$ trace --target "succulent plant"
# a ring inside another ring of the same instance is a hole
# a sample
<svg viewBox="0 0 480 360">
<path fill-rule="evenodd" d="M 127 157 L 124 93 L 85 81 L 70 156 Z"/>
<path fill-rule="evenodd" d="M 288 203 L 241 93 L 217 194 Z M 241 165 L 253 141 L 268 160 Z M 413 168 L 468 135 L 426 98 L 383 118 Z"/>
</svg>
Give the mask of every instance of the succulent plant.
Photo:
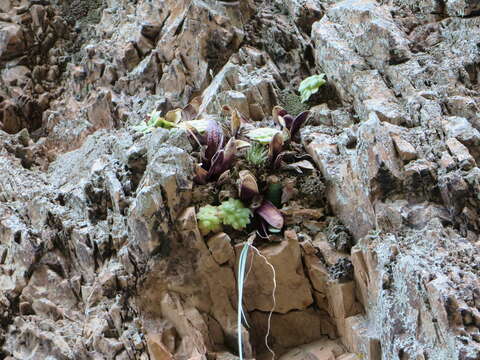
<svg viewBox="0 0 480 360">
<path fill-rule="evenodd" d="M 147 133 L 158 127 L 169 129 L 173 128 L 178 126 L 175 123 L 168 121 L 163 117 L 160 117 L 160 112 L 156 111 L 151 111 L 153 112 L 149 114 L 149 120 L 145 123 L 140 124 L 134 127 L 135 130 L 140 132 Z"/>
<path fill-rule="evenodd" d="M 229 200 L 223 202 L 219 207 L 219 211 L 224 224 L 229 225 L 235 229 L 240 230 L 246 227 L 250 222 L 250 218 L 252 214 L 251 210 L 245 207 L 243 203 L 239 200 L 230 198 Z"/>
<path fill-rule="evenodd" d="M 259 224 L 257 232 L 261 237 L 268 237 L 268 232 L 275 233 L 280 232 L 284 225 L 284 220 L 282 215 L 278 208 L 270 202 L 266 200 L 264 200 L 261 206 L 256 210 L 255 215 L 260 218 Z"/>
<path fill-rule="evenodd" d="M 245 135 L 249 138 L 262 144 L 268 144 L 277 133 L 281 133 L 282 132 L 278 129 L 266 127 L 262 127 L 260 128 L 256 128 L 252 130 L 251 130 Z"/>
<path fill-rule="evenodd" d="M 222 218 L 219 211 L 218 207 L 216 207 L 211 205 L 207 205 L 200 208 L 197 214 L 198 226 L 202 234 L 202 235 L 206 235 L 211 232 L 219 232 L 222 228 Z"/>
<path fill-rule="evenodd" d="M 195 171 L 196 175 L 194 181 L 199 184 L 205 184 L 210 181 L 216 181 L 222 174 L 233 166 L 236 156 L 237 147 L 235 138 L 232 137 L 224 147 L 224 136 L 221 128 L 216 121 L 209 121 L 206 131 L 205 137 L 206 147 L 203 152 L 202 163 L 196 166 Z"/>
<path fill-rule="evenodd" d="M 326 83 L 325 76 L 325 74 L 321 74 L 319 75 L 314 75 L 309 77 L 305 79 L 300 83 L 299 90 L 301 96 L 301 100 L 303 103 L 307 101 L 310 97 L 312 95 L 318 91 L 320 87 Z"/>
<path fill-rule="evenodd" d="M 266 163 L 266 162 L 268 158 L 268 153 L 264 146 L 260 144 L 255 144 L 250 147 L 246 153 L 245 158 L 247 162 L 254 166 L 260 166 Z"/>
<path fill-rule="evenodd" d="M 272 110 L 273 119 L 276 123 L 280 124 L 282 128 L 288 130 L 288 132 L 290 139 L 294 138 L 300 128 L 308 117 L 310 111 L 305 111 L 294 117 L 291 115 L 284 109 L 280 106 L 276 105 Z"/>
</svg>

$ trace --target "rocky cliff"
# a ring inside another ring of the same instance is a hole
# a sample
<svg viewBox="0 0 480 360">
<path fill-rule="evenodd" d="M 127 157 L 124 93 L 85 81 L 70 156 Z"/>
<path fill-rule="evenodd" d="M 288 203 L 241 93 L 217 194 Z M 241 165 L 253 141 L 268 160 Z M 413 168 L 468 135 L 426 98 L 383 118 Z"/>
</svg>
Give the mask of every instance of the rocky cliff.
<svg viewBox="0 0 480 360">
<path fill-rule="evenodd" d="M 480 360 L 480 170 L 476 162 L 480 160 L 480 2 L 472 0 L 2 0 L 0 10 L 0 359 L 238 359 L 237 304 L 237 270 L 245 233 L 231 230 L 203 237 L 197 226 L 197 207 L 223 198 L 234 190 L 220 181 L 199 186 L 193 182 L 199 149 L 186 130 L 157 128 L 145 134 L 134 130 L 154 109 L 163 114 L 175 108 L 194 108 L 196 117 L 224 123 L 229 115 L 225 105 L 255 124 L 271 124 L 272 110 L 279 104 L 294 115 L 309 108 L 310 116 L 294 149 L 305 152 L 299 160 L 314 162 L 315 166 L 267 175 L 281 180 L 288 198 L 281 199 L 285 230 L 272 241 L 260 241 L 252 252 L 244 288 L 243 354 L 246 358 L 267 359 L 275 358 L 330 360 Z M 303 78 L 324 72 L 328 83 L 304 105 L 296 91 Z"/>
</svg>

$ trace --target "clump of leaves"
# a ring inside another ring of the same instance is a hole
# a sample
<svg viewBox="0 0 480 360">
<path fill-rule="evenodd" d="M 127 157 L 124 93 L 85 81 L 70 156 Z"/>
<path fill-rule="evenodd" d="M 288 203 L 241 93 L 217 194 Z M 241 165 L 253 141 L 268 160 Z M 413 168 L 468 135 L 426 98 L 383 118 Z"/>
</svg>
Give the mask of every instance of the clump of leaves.
<svg viewBox="0 0 480 360">
<path fill-rule="evenodd" d="M 160 116 L 160 112 L 155 110 L 149 114 L 149 120 L 145 123 L 140 124 L 134 127 L 135 130 L 140 132 L 147 133 L 151 132 L 154 128 L 163 128 L 170 129 L 178 126 L 176 124 L 167 120 L 163 117 Z"/>
<path fill-rule="evenodd" d="M 236 230 L 241 230 L 250 224 L 250 219 L 253 215 L 251 210 L 245 206 L 240 200 L 231 198 L 226 201 L 224 201 L 218 206 L 207 205 L 200 208 L 197 214 L 198 226 L 202 234 L 206 235 L 211 232 L 215 233 L 222 230 L 222 224 L 230 226 Z"/>
<path fill-rule="evenodd" d="M 221 175 L 229 170 L 233 165 L 235 161 L 237 148 L 235 138 L 231 138 L 224 147 L 224 136 L 221 128 L 216 121 L 211 120 L 206 128 L 205 135 L 200 140 L 207 146 L 202 149 L 202 163 L 197 165 L 195 169 L 196 174 L 194 180 L 197 184 L 205 184 L 210 181 L 216 181 Z"/>
<path fill-rule="evenodd" d="M 255 208 L 253 215 L 253 221 L 258 235 L 263 238 L 268 238 L 268 233 L 276 233 L 280 232 L 284 225 L 284 220 L 282 215 L 278 208 L 266 199 L 263 199 L 261 195 L 255 178 L 252 173 L 246 170 L 242 170 L 239 175 L 239 193 L 240 197 L 244 203 L 251 204 L 251 206 Z"/>
<path fill-rule="evenodd" d="M 280 125 L 287 134 L 290 139 L 293 140 L 301 127 L 307 119 L 310 113 L 309 111 L 305 111 L 294 117 L 291 115 L 284 109 L 280 106 L 275 106 L 272 110 L 272 114 L 274 122 Z"/>
<path fill-rule="evenodd" d="M 268 144 L 276 134 L 281 133 L 281 131 L 277 129 L 273 128 L 266 127 L 262 127 L 260 128 L 256 128 L 246 133 L 246 136 L 250 139 L 258 142 L 261 144 Z"/>
<path fill-rule="evenodd" d="M 305 79 L 300 83 L 299 90 L 301 96 L 301 100 L 304 104 L 310 97 L 310 96 L 318 92 L 319 88 L 326 83 L 325 76 L 325 74 L 321 74 L 319 75 L 313 75 Z"/>
<path fill-rule="evenodd" d="M 222 220 L 225 225 L 229 225 L 236 230 L 240 230 L 245 228 L 250 222 L 250 217 L 253 215 L 250 209 L 246 208 L 240 200 L 231 198 L 219 205 L 219 210 Z"/>
<path fill-rule="evenodd" d="M 198 226 L 202 234 L 202 235 L 206 235 L 211 232 L 217 232 L 221 231 L 222 227 L 222 218 L 218 208 L 211 205 L 207 205 L 200 208 L 197 214 Z"/>
<path fill-rule="evenodd" d="M 264 146 L 263 146 L 259 144 L 254 144 L 248 149 L 246 153 L 245 158 L 247 162 L 254 166 L 258 167 L 264 165 L 266 162 L 268 158 L 268 153 Z"/>
</svg>

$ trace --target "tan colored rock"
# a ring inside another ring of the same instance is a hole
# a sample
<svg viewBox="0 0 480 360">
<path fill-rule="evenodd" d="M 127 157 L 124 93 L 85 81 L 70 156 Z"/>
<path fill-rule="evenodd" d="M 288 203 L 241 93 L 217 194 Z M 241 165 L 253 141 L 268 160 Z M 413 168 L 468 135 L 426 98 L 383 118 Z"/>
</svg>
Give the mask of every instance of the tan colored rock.
<svg viewBox="0 0 480 360">
<path fill-rule="evenodd" d="M 112 114 L 112 95 L 110 91 L 105 91 L 96 95 L 96 96 L 90 106 L 87 107 L 88 119 L 95 129 L 99 129 L 104 128 L 111 129 L 115 127 L 115 123 L 114 118 Z"/>
<path fill-rule="evenodd" d="M 370 277 L 365 259 L 364 254 L 362 250 L 356 246 L 353 246 L 351 253 L 351 259 L 354 269 L 354 276 L 355 282 L 356 296 L 363 306 L 366 308 L 368 304 L 369 298 Z"/>
<path fill-rule="evenodd" d="M 355 291 L 355 282 L 351 281 L 343 283 L 336 281 L 329 281 L 327 294 L 330 308 L 329 313 L 335 321 L 340 336 L 345 336 L 348 327 L 345 322 L 348 317 L 358 314 L 362 311 L 361 306 L 356 300 Z"/>
<path fill-rule="evenodd" d="M 0 60 L 8 60 L 13 58 L 21 54 L 25 51 L 25 40 L 23 31 L 21 27 L 17 24 L 5 23 L 1 22 L 0 25 Z"/>
<path fill-rule="evenodd" d="M 439 163 L 441 167 L 448 171 L 452 170 L 454 169 L 456 164 L 454 159 L 453 158 L 448 152 L 449 151 L 444 151 L 443 153 L 442 151 L 442 156 Z"/>
<path fill-rule="evenodd" d="M 25 66 L 19 65 L 21 66 L 17 66 L 5 69 L 2 71 L 1 76 L 2 79 L 7 85 L 23 87 L 28 81 L 31 74 L 31 72 L 29 68 Z"/>
<path fill-rule="evenodd" d="M 338 341 L 334 341 L 330 340 L 324 338 L 315 342 L 303 345 L 289 351 L 278 359 L 283 360 L 336 360 L 337 356 L 341 356 L 345 352 L 344 348 L 340 345 Z"/>
<path fill-rule="evenodd" d="M 335 359 L 337 360 L 361 360 L 361 358 L 355 354 L 351 353 L 347 354 L 340 355 L 340 356 Z"/>
<path fill-rule="evenodd" d="M 285 240 L 277 244 L 270 244 L 259 249 L 260 252 L 273 267 L 275 271 L 276 290 L 275 295 L 276 302 L 275 307 L 275 312 L 284 314 L 292 310 L 301 310 L 307 308 L 313 301 L 311 290 L 308 280 L 304 274 L 299 244 L 296 235 L 293 231 L 285 231 Z M 270 311 L 273 306 L 273 286 L 274 286 L 272 269 L 266 262 L 264 258 L 260 257 L 256 252 L 250 249 L 247 265 L 250 269 L 250 262 L 253 256 L 253 262 L 247 278 L 244 284 L 244 299 L 246 307 L 249 311 L 257 310 L 266 311 Z M 237 259 L 243 244 L 236 245 Z"/>
<path fill-rule="evenodd" d="M 476 165 L 475 160 L 469 152 L 467 147 L 466 147 L 455 138 L 451 138 L 446 141 L 446 144 L 451 154 L 455 157 L 459 164 L 462 169 L 467 170 L 471 168 Z"/>
<path fill-rule="evenodd" d="M 133 43 L 131 42 L 126 44 L 120 49 L 116 58 L 117 62 L 128 71 L 130 71 L 140 62 L 140 58 L 138 53 Z"/>
<path fill-rule="evenodd" d="M 327 266 L 332 266 L 337 263 L 340 259 L 345 257 L 345 254 L 336 251 L 333 247 L 328 241 L 324 233 L 318 233 L 313 242 L 313 246 L 318 249 L 322 256 Z"/>
<path fill-rule="evenodd" d="M 312 284 L 314 291 L 313 293 L 317 306 L 324 311 L 328 311 L 327 286 L 329 279 L 328 269 L 325 266 L 315 254 L 316 250 L 311 243 L 302 243 L 301 245 L 305 253 L 304 253 L 303 257 L 307 274 Z M 306 248 L 311 248 L 311 253 L 307 252 Z"/>
<path fill-rule="evenodd" d="M 213 257 L 218 264 L 222 265 L 228 262 L 233 263 L 235 259 L 235 254 L 232 246 L 231 245 L 231 239 L 227 234 L 223 233 L 219 233 L 209 238 L 207 242 L 210 251 Z"/>
<path fill-rule="evenodd" d="M 417 153 L 415 149 L 410 143 L 398 136 L 393 136 L 392 138 L 395 145 L 395 147 L 400 157 L 403 161 L 409 161 L 417 158 Z"/>
<path fill-rule="evenodd" d="M 271 324 L 269 340 L 269 344 L 273 347 L 274 351 L 280 354 L 296 346 L 303 347 L 306 342 L 308 344 L 314 342 L 313 346 L 307 348 L 308 352 L 315 349 L 320 350 L 327 348 L 332 348 L 336 355 L 343 353 L 343 349 L 339 341 L 328 340 L 337 338 L 335 330 L 335 326 L 329 316 L 324 312 L 308 308 L 307 310 L 301 311 L 293 311 L 286 314 L 273 313 L 271 319 Z M 252 335 L 252 341 L 258 353 L 268 352 L 265 343 L 265 337 L 267 329 L 268 313 L 255 311 L 250 314 L 252 326 L 250 331 Z"/>
<path fill-rule="evenodd" d="M 151 334 L 147 336 L 147 345 L 149 352 L 150 357 L 152 357 L 152 360 L 172 360 L 173 358 L 172 354 L 168 351 L 165 345 L 163 345 L 161 335 L 157 334 Z"/>
<path fill-rule="evenodd" d="M 345 335 L 342 339 L 348 350 L 356 354 L 361 354 L 369 360 L 381 360 L 381 348 L 379 340 L 371 337 L 368 333 L 368 324 L 363 315 L 355 315 L 357 316 L 352 316 L 346 319 L 345 324 L 346 331 Z"/>
</svg>

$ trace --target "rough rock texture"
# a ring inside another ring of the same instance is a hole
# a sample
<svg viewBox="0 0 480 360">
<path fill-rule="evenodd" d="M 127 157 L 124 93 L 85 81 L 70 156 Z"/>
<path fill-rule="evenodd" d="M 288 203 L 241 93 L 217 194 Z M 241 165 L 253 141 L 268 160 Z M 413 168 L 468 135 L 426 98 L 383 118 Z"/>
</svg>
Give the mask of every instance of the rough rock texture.
<svg viewBox="0 0 480 360">
<path fill-rule="evenodd" d="M 268 122 L 273 106 L 287 103 L 293 109 L 303 109 L 294 91 L 307 75 L 325 72 L 328 83 L 310 100 L 311 117 L 300 138 L 318 167 L 319 175 L 299 181 L 301 196 L 309 196 L 311 209 L 296 210 L 294 205 L 283 209 L 289 229 L 281 242 L 263 244 L 250 253 L 244 303 L 249 327 L 243 326 L 243 350 L 246 358 L 271 359 L 270 349 L 280 359 L 353 360 L 427 360 L 480 360 L 480 170 L 477 166 L 480 156 L 480 5 L 474 0 L 274 0 L 136 0 L 81 1 L 10 0 L 0 1 L 0 359 L 237 359 L 237 303 L 236 270 L 242 239 L 223 233 L 203 238 L 196 225 L 192 147 L 184 130 L 157 129 L 145 135 L 131 129 L 155 109 L 163 112 L 190 103 L 197 104 L 202 116 L 223 119 L 222 107 L 229 104 L 254 121 Z"/>
</svg>

